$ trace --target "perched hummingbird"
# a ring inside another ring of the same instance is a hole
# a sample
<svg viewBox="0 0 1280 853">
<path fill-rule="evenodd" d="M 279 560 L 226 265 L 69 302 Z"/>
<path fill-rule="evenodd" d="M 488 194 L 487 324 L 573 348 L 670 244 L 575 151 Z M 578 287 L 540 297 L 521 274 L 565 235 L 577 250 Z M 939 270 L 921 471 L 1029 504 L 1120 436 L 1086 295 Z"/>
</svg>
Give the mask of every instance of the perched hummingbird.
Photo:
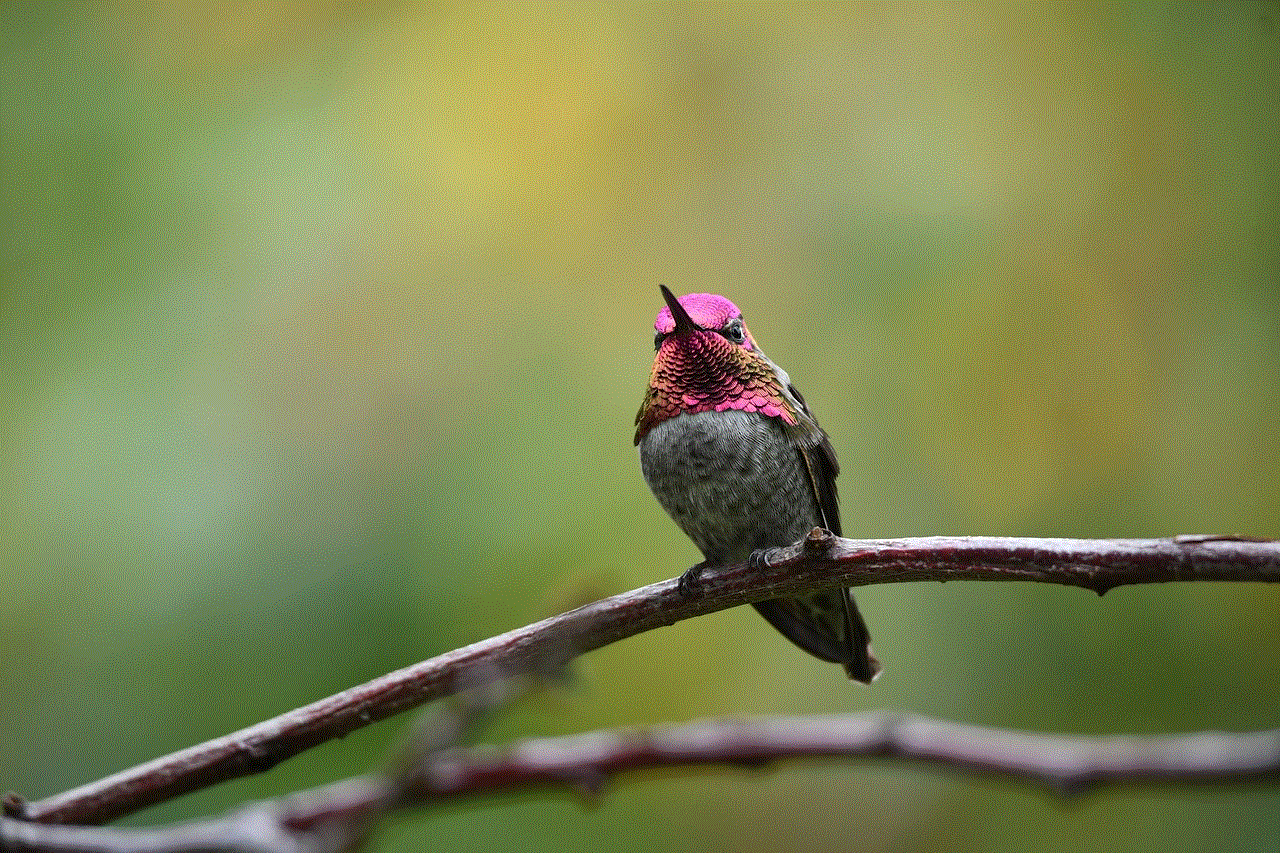
<svg viewBox="0 0 1280 853">
<path fill-rule="evenodd" d="M 689 294 L 677 299 L 667 287 L 659 286 L 666 303 L 655 320 L 655 359 L 645 397 L 636 418 L 635 442 L 639 447 L 643 476 L 659 502 L 706 558 L 680 578 L 684 587 L 705 567 L 745 561 L 755 550 L 792 544 L 816 526 L 841 535 L 835 481 L 838 465 L 833 448 L 787 375 L 758 348 L 737 308 L 729 299 L 713 294 Z M 869 684 L 881 669 L 869 646 L 869 634 L 849 589 L 839 588 L 798 597 L 761 601 L 753 605 L 783 635 L 818 659 L 843 664 L 849 678 Z"/>
</svg>

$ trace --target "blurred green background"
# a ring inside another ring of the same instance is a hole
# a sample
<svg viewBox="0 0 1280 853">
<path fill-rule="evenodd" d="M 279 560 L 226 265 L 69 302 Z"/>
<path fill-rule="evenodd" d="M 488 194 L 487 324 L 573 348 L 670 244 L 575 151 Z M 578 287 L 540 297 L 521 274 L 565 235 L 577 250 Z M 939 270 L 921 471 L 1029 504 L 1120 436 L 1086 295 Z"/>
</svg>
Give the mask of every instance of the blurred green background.
<svg viewBox="0 0 1280 853">
<path fill-rule="evenodd" d="M 677 574 L 699 557 L 645 490 L 631 427 L 649 369 L 658 287 L 727 293 L 809 399 L 842 456 L 845 533 L 857 536 L 984 534 L 1100 537 L 1222 532 L 1280 535 L 1280 6 L 1273 4 L 954 6 L 178 4 L 4 5 L 0 59 L 0 568 L 0 785 L 36 798 L 226 732 L 418 660 L 593 599 Z M 1280 715 L 1280 588 L 1199 584 L 1117 589 L 1106 596 L 1032 584 L 912 584 L 859 591 L 887 674 L 868 690 L 788 645 L 747 608 L 645 634 L 580 659 L 573 684 L 525 699 L 480 734 L 487 741 L 723 714 L 898 709 L 993 725 L 1082 733 L 1274 727 Z M 505 797 L 398 816 L 375 838 L 374 849 L 742 850 L 1263 850 L 1280 838 L 1278 787 L 1121 788 L 1065 803 L 1013 783 L 894 763 L 632 776 L 589 805 L 563 793 Z M 144 812 L 133 824 L 205 814 L 375 767 L 405 727 L 400 717 L 247 779 Z"/>
</svg>

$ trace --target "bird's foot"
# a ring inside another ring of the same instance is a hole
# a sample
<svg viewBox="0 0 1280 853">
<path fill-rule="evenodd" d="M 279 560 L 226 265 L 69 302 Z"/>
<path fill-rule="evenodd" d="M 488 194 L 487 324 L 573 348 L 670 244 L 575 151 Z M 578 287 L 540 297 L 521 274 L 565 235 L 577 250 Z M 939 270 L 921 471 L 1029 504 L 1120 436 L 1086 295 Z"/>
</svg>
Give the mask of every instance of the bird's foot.
<svg viewBox="0 0 1280 853">
<path fill-rule="evenodd" d="M 774 549 L 772 548 L 761 548 L 753 551 L 749 556 L 747 561 L 750 568 L 757 571 L 771 567 L 769 556 Z"/>
<path fill-rule="evenodd" d="M 686 570 L 677 580 L 677 591 L 684 597 L 690 597 L 696 593 L 702 571 L 709 565 L 709 561 L 704 560 Z"/>
</svg>

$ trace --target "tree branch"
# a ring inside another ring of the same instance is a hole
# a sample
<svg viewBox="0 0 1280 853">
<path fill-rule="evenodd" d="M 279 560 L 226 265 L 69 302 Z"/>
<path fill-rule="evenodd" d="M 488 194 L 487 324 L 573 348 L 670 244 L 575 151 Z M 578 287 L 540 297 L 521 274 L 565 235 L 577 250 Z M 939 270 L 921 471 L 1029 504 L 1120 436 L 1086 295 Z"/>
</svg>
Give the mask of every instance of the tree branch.
<svg viewBox="0 0 1280 853">
<path fill-rule="evenodd" d="M 1092 737 L 1025 732 L 962 724 L 889 711 L 847 715 L 710 719 L 678 725 L 599 731 L 574 735 L 523 740 L 504 747 L 455 748 L 432 754 L 403 783 L 407 801 L 415 805 L 436 803 L 445 799 L 540 786 L 568 786 L 594 796 L 616 774 L 644 769 L 721 765 L 756 768 L 794 759 L 902 758 L 955 769 L 985 772 L 1041 785 L 1062 796 L 1077 795 L 1108 783 L 1227 782 L 1280 776 L 1280 729 L 1243 733 L 1202 732 L 1153 737 L 1125 736 Z M 333 806 L 358 804 L 365 780 L 351 780 L 297 799 L 288 820 L 294 828 L 310 828 L 334 815 Z"/>
<path fill-rule="evenodd" d="M 1280 581 L 1280 542 L 1206 536 L 1135 540 L 1021 539 L 987 537 L 848 540 L 815 530 L 803 543 L 769 552 L 768 558 L 705 571 L 693 596 L 682 596 L 672 579 L 603 599 L 566 613 L 451 651 L 225 736 L 152 761 L 67 792 L 29 803 L 14 797 L 4 805 L 8 815 L 50 823 L 96 824 L 119 818 L 159 802 L 230 779 L 262 771 L 309 748 L 431 700 L 521 673 L 554 672 L 578 655 L 645 631 L 745 603 L 832 587 L 929 580 L 1022 580 L 1074 585 L 1102 593 L 1118 585 L 1175 581 Z"/>
<path fill-rule="evenodd" d="M 1060 795 L 1077 795 L 1105 784 L 1179 782 L 1221 783 L 1280 777 L 1280 729 L 1239 734 L 1205 732 L 1155 737 L 1089 737 L 1052 735 L 976 727 L 887 711 L 852 715 L 708 720 L 661 727 L 599 731 L 562 737 L 529 739 L 502 747 L 451 748 L 422 755 L 416 768 L 395 782 L 381 775 L 354 778 L 268 802 L 252 804 L 216 819 L 149 829 L 118 829 L 54 826 L 0 818 L 0 853 L 334 853 L 362 836 L 370 821 L 389 809 L 432 804 L 455 798 L 541 787 L 568 787 L 594 796 L 618 774 L 644 769 L 721 766 L 759 767 L 794 759 L 900 758 L 953 769 L 999 775 L 1044 786 Z"/>
<path fill-rule="evenodd" d="M 336 853 L 343 848 L 324 832 L 304 833 L 291 829 L 283 821 L 274 803 L 255 803 L 224 817 L 156 828 L 113 828 L 40 824 L 0 817 L 0 853 Z"/>
</svg>

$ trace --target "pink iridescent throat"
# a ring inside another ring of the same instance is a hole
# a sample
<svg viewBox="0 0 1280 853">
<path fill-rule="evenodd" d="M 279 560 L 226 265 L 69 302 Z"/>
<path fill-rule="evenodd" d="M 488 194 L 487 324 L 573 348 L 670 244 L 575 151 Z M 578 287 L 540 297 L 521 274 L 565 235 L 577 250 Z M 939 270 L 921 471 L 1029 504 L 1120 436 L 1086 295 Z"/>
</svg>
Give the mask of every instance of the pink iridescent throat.
<svg viewBox="0 0 1280 853">
<path fill-rule="evenodd" d="M 716 332 L 699 330 L 671 336 L 664 341 L 655 358 L 648 391 L 637 418 L 636 443 L 657 424 L 683 413 L 691 414 L 712 411 L 738 410 L 781 419 L 788 424 L 796 424 L 798 420 L 795 410 L 784 397 L 776 376 L 770 365 L 741 346 L 732 343 Z"/>
</svg>

